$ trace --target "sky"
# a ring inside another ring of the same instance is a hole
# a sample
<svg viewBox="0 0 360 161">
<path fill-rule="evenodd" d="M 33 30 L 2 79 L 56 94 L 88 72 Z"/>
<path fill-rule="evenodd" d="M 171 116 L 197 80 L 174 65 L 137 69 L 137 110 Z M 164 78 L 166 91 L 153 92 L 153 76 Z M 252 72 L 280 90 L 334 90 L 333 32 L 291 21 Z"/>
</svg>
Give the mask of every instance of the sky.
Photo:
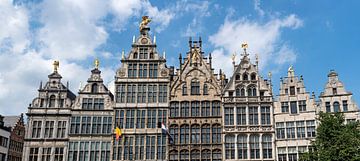
<svg viewBox="0 0 360 161">
<path fill-rule="evenodd" d="M 280 77 L 286 76 L 288 67 L 293 64 L 296 75 L 303 75 L 306 88 L 308 92 L 314 92 L 317 97 L 324 89 L 329 71 L 333 69 L 338 72 L 340 80 L 345 84 L 346 90 L 353 92 L 355 101 L 360 101 L 360 71 L 358 65 L 360 46 L 360 1 L 354 0 L 345 1 L 309 0 L 268 1 L 254 0 L 235 1 L 225 0 L 200 1 L 182 0 L 177 1 L 112 0 L 0 0 L 0 115 L 18 115 L 22 112 L 27 112 L 27 107 L 37 95 L 40 81 L 47 82 L 47 77 L 52 71 L 52 63 L 55 59 L 60 61 L 59 73 L 63 76 L 62 81 L 65 85 L 68 80 L 73 93 L 77 93 L 80 82 L 85 82 L 90 75 L 90 71 L 93 67 L 94 59 L 98 58 L 101 62 L 100 67 L 105 84 L 112 85 L 116 69 L 120 67 L 121 50 L 127 53 L 131 48 L 132 37 L 139 34 L 138 26 L 142 16 L 147 14 L 151 19 L 151 35 L 156 35 L 158 53 L 166 52 L 167 65 L 178 67 L 178 57 L 179 53 L 185 54 L 188 50 L 188 41 L 190 36 L 194 39 L 202 38 L 205 55 L 212 53 L 213 59 L 213 66 L 217 72 L 221 68 L 229 78 L 232 74 L 231 54 L 236 53 L 237 64 L 240 60 L 241 44 L 245 42 L 249 45 L 247 50 L 254 62 L 255 54 L 259 54 L 259 65 L 262 76 L 267 79 L 267 72 L 272 72 L 273 89 L 275 94 L 279 93 Z"/>
</svg>

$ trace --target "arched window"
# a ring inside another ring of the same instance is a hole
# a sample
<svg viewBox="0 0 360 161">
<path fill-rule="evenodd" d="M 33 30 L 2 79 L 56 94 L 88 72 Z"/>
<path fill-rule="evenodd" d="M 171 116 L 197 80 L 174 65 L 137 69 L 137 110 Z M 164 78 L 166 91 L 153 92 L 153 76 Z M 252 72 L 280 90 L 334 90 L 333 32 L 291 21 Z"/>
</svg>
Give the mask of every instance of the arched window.
<svg viewBox="0 0 360 161">
<path fill-rule="evenodd" d="M 182 95 L 187 95 L 187 88 L 186 84 L 187 83 L 183 84 L 182 89 Z"/>
<path fill-rule="evenodd" d="M 203 149 L 205 150 L 202 150 L 201 155 L 201 161 L 211 161 L 211 151 L 207 149 Z"/>
<path fill-rule="evenodd" d="M 237 74 L 235 77 L 235 80 L 240 80 L 240 75 Z"/>
<path fill-rule="evenodd" d="M 250 77 L 251 77 L 251 80 L 256 80 L 256 74 L 254 73 L 252 73 Z"/>
<path fill-rule="evenodd" d="M 256 96 L 257 94 L 256 87 L 253 85 L 249 85 L 251 86 L 248 86 L 247 90 L 248 96 Z"/>
<path fill-rule="evenodd" d="M 235 159 L 235 136 L 230 134 L 231 135 L 226 135 L 225 138 L 225 155 L 226 159 Z"/>
<path fill-rule="evenodd" d="M 188 117 L 189 115 L 189 111 L 190 113 L 189 108 L 189 102 L 185 101 L 181 102 L 181 109 L 180 113 L 181 111 L 180 116 L 183 117 Z"/>
<path fill-rule="evenodd" d="M 340 106 L 339 102 L 335 101 L 333 104 L 334 110 L 334 112 L 340 112 Z"/>
<path fill-rule="evenodd" d="M 263 156 L 264 160 L 266 158 L 272 158 L 272 135 L 263 135 L 262 138 L 262 146 Z"/>
<path fill-rule="evenodd" d="M 243 75 L 243 80 L 248 80 L 248 75 L 249 74 L 245 73 Z"/>
<path fill-rule="evenodd" d="M 169 161 L 178 161 L 179 157 L 178 156 L 178 151 L 174 150 L 173 150 L 169 152 Z"/>
<path fill-rule="evenodd" d="M 189 142 L 189 125 L 185 125 L 187 124 L 183 125 L 180 127 L 180 143 L 183 144 L 188 144 Z"/>
<path fill-rule="evenodd" d="M 248 151 L 247 142 L 247 135 L 238 135 L 237 138 L 237 143 L 238 155 L 238 159 L 247 159 L 247 149 Z"/>
<path fill-rule="evenodd" d="M 255 135 L 257 134 L 254 135 L 250 135 L 250 158 L 253 159 L 259 159 L 260 157 L 260 152 L 259 139 L 259 135 Z"/>
<path fill-rule="evenodd" d="M 252 92 L 252 96 L 257 96 L 257 94 L 256 87 L 253 87 Z"/>
<path fill-rule="evenodd" d="M 202 144 L 207 143 L 205 144 L 210 143 L 210 125 L 208 124 L 204 124 L 206 125 L 202 125 L 201 132 L 201 142 L 204 143 Z"/>
<path fill-rule="evenodd" d="M 183 150 L 181 151 L 180 152 L 180 161 L 188 161 L 189 159 L 189 151 L 187 150 Z"/>
<path fill-rule="evenodd" d="M 173 139 L 172 143 L 174 144 L 178 144 L 179 142 L 178 141 L 179 135 L 179 131 L 177 130 L 179 130 L 177 125 L 171 125 L 169 129 L 170 135 L 171 135 Z"/>
<path fill-rule="evenodd" d="M 238 86 L 238 88 L 236 88 L 236 93 L 235 91 L 236 95 L 236 96 L 240 96 L 241 94 L 241 90 Z"/>
<path fill-rule="evenodd" d="M 196 124 L 194 125 L 192 125 L 191 128 L 191 143 L 194 144 L 200 143 L 200 126 Z"/>
<path fill-rule="evenodd" d="M 138 53 L 136 51 L 133 55 L 133 59 L 137 59 L 138 57 Z"/>
<path fill-rule="evenodd" d="M 208 86 L 205 82 L 204 84 L 203 89 L 203 95 L 208 95 Z"/>
<path fill-rule="evenodd" d="M 49 99 L 49 107 L 55 107 L 55 95 L 51 95 Z"/>
<path fill-rule="evenodd" d="M 191 153 L 191 157 L 190 155 L 191 161 L 200 161 L 200 151 L 195 149 L 196 150 L 192 150 Z"/>
<path fill-rule="evenodd" d="M 212 143 L 221 143 L 221 130 L 220 126 L 221 128 L 220 124 L 216 124 L 212 126 Z"/>
<path fill-rule="evenodd" d="M 98 85 L 95 83 L 94 83 L 91 88 L 91 93 L 98 93 Z"/>
<path fill-rule="evenodd" d="M 246 89 L 242 88 L 240 94 L 241 96 L 245 96 L 245 90 Z"/>
<path fill-rule="evenodd" d="M 213 161 L 221 161 L 222 159 L 222 154 L 220 149 L 215 149 L 214 151 L 213 149 L 213 154 L 212 155 Z"/>
<path fill-rule="evenodd" d="M 150 59 L 154 59 L 154 53 L 151 52 L 150 55 Z"/>
<path fill-rule="evenodd" d="M 195 80 L 197 79 L 191 81 L 191 95 L 199 95 L 200 93 L 200 84 L 199 80 Z"/>
</svg>

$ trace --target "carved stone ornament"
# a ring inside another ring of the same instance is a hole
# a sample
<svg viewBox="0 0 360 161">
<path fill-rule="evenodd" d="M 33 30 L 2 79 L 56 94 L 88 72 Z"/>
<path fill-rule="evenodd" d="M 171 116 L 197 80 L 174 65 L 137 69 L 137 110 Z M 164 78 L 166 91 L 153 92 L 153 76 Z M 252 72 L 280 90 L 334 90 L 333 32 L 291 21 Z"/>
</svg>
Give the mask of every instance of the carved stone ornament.
<svg viewBox="0 0 360 161">
<path fill-rule="evenodd" d="M 167 76 L 168 74 L 167 70 L 166 69 L 162 69 L 161 72 L 161 76 Z"/>
<path fill-rule="evenodd" d="M 148 42 L 149 42 L 147 38 L 142 38 L 141 40 L 141 44 L 148 44 Z"/>
</svg>

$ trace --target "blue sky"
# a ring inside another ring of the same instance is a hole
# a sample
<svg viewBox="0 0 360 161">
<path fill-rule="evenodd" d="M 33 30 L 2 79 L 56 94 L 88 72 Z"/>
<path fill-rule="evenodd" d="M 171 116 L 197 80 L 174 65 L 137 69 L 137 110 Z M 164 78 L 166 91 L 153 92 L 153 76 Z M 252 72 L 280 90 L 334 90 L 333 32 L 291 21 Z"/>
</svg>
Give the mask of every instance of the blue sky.
<svg viewBox="0 0 360 161">
<path fill-rule="evenodd" d="M 254 59 L 255 54 L 259 54 L 261 74 L 266 78 L 269 71 L 273 72 L 274 93 L 278 93 L 280 77 L 286 76 L 288 67 L 293 64 L 296 75 L 303 75 L 307 91 L 314 91 L 317 97 L 323 89 L 327 80 L 327 75 L 331 69 L 336 70 L 346 89 L 353 92 L 355 101 L 360 101 L 360 85 L 357 80 L 360 79 L 360 72 L 356 66 L 359 57 L 360 45 L 360 18 L 359 1 L 348 1 L 332 2 L 323 0 L 313 1 L 308 0 L 270 1 L 251 0 L 243 1 L 150 1 L 134 0 L 128 1 L 118 0 L 60 0 L 56 1 L 48 0 L 0 0 L 0 7 L 0 44 L 0 110 L 0 114 L 13 115 L 27 111 L 27 106 L 36 95 L 39 82 L 47 80 L 47 76 L 52 70 L 51 64 L 53 60 L 60 60 L 60 72 L 63 77 L 63 82 L 69 81 L 72 90 L 76 94 L 80 81 L 85 82 L 89 76 L 93 61 L 96 57 L 101 60 L 101 68 L 105 82 L 111 84 L 115 71 L 120 65 L 121 50 L 129 51 L 133 35 L 138 35 L 138 24 L 142 15 L 149 15 L 153 20 L 150 24 L 152 34 L 157 36 L 158 52 L 166 52 L 168 66 L 178 66 L 178 53 L 186 54 L 188 47 L 188 39 L 190 35 L 196 39 L 201 35 L 203 42 L 203 49 L 206 55 L 211 52 L 214 58 L 214 66 L 217 71 L 221 67 L 230 77 L 232 72 L 230 56 L 235 52 L 239 61 L 241 49 L 241 43 L 248 42 L 250 55 Z"/>
</svg>

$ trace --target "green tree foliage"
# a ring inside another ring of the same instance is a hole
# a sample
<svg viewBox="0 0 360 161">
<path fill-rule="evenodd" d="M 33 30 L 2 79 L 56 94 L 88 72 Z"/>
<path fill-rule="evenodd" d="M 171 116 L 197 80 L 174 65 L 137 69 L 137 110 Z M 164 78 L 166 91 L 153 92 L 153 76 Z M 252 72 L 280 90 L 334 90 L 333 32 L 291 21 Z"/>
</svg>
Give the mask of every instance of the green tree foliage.
<svg viewBox="0 0 360 161">
<path fill-rule="evenodd" d="M 319 125 L 317 128 L 317 135 L 315 139 L 312 143 L 313 149 L 303 155 L 300 160 L 305 161 L 360 161 L 360 121 L 345 124 L 344 115 L 341 113 L 329 114 L 331 113 L 323 113 L 321 112 L 319 116 Z"/>
</svg>

